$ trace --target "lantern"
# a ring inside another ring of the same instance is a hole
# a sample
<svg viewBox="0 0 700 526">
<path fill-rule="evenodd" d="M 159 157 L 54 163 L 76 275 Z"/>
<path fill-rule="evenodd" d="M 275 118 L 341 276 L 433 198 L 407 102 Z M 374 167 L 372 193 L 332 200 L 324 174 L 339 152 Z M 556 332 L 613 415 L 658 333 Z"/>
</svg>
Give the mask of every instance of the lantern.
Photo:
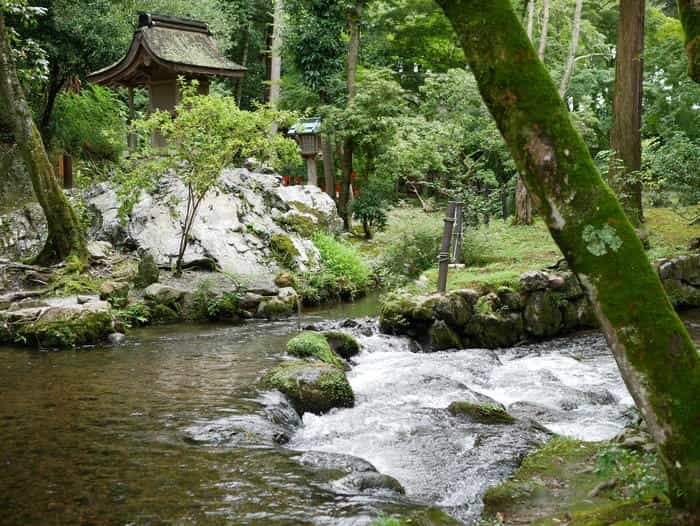
<svg viewBox="0 0 700 526">
<path fill-rule="evenodd" d="M 321 149 L 321 138 L 320 134 L 321 122 L 320 118 L 313 118 L 309 119 L 303 119 L 292 127 L 287 134 L 296 140 L 300 147 L 301 151 L 301 155 L 307 162 L 308 185 L 317 185 L 318 181 L 316 165 L 316 159 Z"/>
</svg>

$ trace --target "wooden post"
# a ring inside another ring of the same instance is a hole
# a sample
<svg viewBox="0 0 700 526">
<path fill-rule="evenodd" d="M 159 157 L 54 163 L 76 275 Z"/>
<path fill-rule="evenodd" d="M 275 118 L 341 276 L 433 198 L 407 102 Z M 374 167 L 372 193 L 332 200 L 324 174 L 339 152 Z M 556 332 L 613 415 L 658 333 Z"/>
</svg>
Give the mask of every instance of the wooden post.
<svg viewBox="0 0 700 526">
<path fill-rule="evenodd" d="M 445 292 L 447 284 L 447 277 L 450 261 L 450 248 L 455 220 L 455 216 L 456 202 L 449 201 L 447 208 L 446 215 L 444 219 L 444 231 L 440 251 L 438 257 L 439 264 L 438 287 L 437 292 Z"/>
<path fill-rule="evenodd" d="M 134 95 L 133 90 L 133 86 L 128 86 L 128 97 L 129 115 L 128 124 L 130 128 L 135 118 Z M 136 148 L 136 136 L 130 130 L 127 137 L 127 143 L 129 151 L 134 151 Z"/>
<path fill-rule="evenodd" d="M 452 261 L 454 263 L 461 263 L 462 257 L 463 229 L 463 213 L 464 203 L 457 201 L 455 209 L 455 219 L 454 236 L 455 240 Z"/>
<path fill-rule="evenodd" d="M 307 184 L 309 185 L 318 186 L 317 167 L 316 160 L 316 156 L 306 156 L 307 168 Z"/>
</svg>

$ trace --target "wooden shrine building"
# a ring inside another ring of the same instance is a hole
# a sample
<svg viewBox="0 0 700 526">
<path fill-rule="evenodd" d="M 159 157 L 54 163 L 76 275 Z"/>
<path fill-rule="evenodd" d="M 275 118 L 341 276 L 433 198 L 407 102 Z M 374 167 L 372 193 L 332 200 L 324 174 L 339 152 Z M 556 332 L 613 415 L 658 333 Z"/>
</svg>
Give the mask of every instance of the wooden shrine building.
<svg viewBox="0 0 700 526">
<path fill-rule="evenodd" d="M 161 15 L 143 13 L 139 15 L 138 24 L 129 49 L 125 56 L 114 64 L 90 74 L 88 80 L 97 84 L 110 87 L 122 86 L 128 88 L 130 119 L 134 119 L 133 87 L 148 87 L 151 109 L 172 111 L 179 100 L 177 76 L 198 80 L 200 93 L 208 94 L 210 77 L 242 78 L 245 74 L 246 68 L 227 59 L 219 50 L 206 23 Z M 162 138 L 154 136 L 154 145 L 163 146 Z M 130 147 L 134 146 L 130 136 Z"/>
</svg>

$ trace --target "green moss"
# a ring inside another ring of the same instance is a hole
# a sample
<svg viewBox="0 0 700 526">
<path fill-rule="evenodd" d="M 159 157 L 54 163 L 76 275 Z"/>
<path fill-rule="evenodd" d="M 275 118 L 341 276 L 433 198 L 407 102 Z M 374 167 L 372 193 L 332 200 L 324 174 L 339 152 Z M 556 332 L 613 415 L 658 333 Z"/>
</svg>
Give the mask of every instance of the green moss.
<svg viewBox="0 0 700 526">
<path fill-rule="evenodd" d="M 301 255 L 291 239 L 288 235 L 278 233 L 270 235 L 270 245 L 273 255 L 280 265 L 292 269 L 296 267 L 295 258 Z"/>
<path fill-rule="evenodd" d="M 277 219 L 277 222 L 286 229 L 297 233 L 306 238 L 311 238 L 315 232 L 319 230 L 317 222 L 311 217 L 305 214 L 291 213 Z"/>
<path fill-rule="evenodd" d="M 161 304 L 155 304 L 150 307 L 151 312 L 151 316 L 150 318 L 153 323 L 162 323 L 164 324 L 177 322 L 180 318 L 179 314 L 172 308 L 168 306 Z"/>
<path fill-rule="evenodd" d="M 262 316 L 268 319 L 279 319 L 288 317 L 296 312 L 296 299 L 293 303 L 281 300 L 276 297 L 269 298 L 264 298 L 261 302 L 258 308 L 258 315 Z"/>
<path fill-rule="evenodd" d="M 279 365 L 263 376 L 261 382 L 264 387 L 276 389 L 285 394 L 299 413 L 309 412 L 321 414 L 338 407 L 352 407 L 354 403 L 354 393 L 342 370 L 337 367 L 321 362 L 312 362 L 293 360 Z"/>
<path fill-rule="evenodd" d="M 454 416 L 465 416 L 477 422 L 485 424 L 512 424 L 516 422 L 515 418 L 508 414 L 502 406 L 493 404 L 476 404 L 464 401 L 452 402 L 448 407 L 448 411 Z"/>
<path fill-rule="evenodd" d="M 287 344 L 287 350 L 290 355 L 300 358 L 311 359 L 315 359 L 334 366 L 342 368 L 346 366 L 345 362 L 333 351 L 326 338 L 322 333 L 307 332 L 298 335 L 291 339 Z"/>
<path fill-rule="evenodd" d="M 463 346 L 460 336 L 445 322 L 441 320 L 436 320 L 430 328 L 429 334 L 431 349 L 437 351 L 451 349 L 461 349 Z"/>
<path fill-rule="evenodd" d="M 460 526 L 462 523 L 454 519 L 438 508 L 433 507 L 422 510 L 414 511 L 401 517 L 380 517 L 373 522 L 371 526 Z"/>
<path fill-rule="evenodd" d="M 328 343 L 333 352 L 334 352 L 346 360 L 360 353 L 360 346 L 356 339 L 348 333 L 337 331 L 327 331 L 323 333 L 323 335 Z"/>
<path fill-rule="evenodd" d="M 686 38 L 686 48 L 689 64 L 689 76 L 700 84 L 700 7 L 691 0 L 678 0 L 680 15 Z"/>
<path fill-rule="evenodd" d="M 97 343 L 103 339 L 112 329 L 112 316 L 110 312 L 101 311 L 95 312 L 81 312 L 78 316 L 71 319 L 44 322 L 40 320 L 36 322 L 20 326 L 11 331 L 14 342 L 25 343 L 30 345 L 39 344 L 43 346 L 64 348 Z"/>
</svg>

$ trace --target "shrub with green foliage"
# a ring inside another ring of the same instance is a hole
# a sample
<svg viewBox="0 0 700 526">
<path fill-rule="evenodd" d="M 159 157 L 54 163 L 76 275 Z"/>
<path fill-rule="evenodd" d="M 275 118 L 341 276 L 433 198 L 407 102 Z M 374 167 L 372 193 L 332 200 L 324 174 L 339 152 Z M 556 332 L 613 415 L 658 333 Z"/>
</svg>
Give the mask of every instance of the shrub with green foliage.
<svg viewBox="0 0 700 526">
<path fill-rule="evenodd" d="M 126 146 L 126 108 L 114 91 L 95 85 L 91 85 L 78 93 L 68 91 L 60 93 L 57 98 L 53 121 L 53 134 L 59 147 L 72 155 L 98 160 L 118 161 Z"/>
<path fill-rule="evenodd" d="M 417 277 L 424 271 L 436 265 L 442 233 L 442 221 L 436 216 L 421 216 L 420 221 L 398 221 L 390 226 L 377 240 L 383 245 L 383 251 L 377 270 L 381 280 L 386 286 L 400 285 L 413 278 Z"/>
<path fill-rule="evenodd" d="M 351 210 L 354 218 L 361 222 L 366 240 L 373 237 L 374 229 L 381 229 L 385 227 L 387 222 L 387 216 L 386 212 L 390 205 L 390 200 L 393 189 L 393 181 L 376 177 L 372 177 L 363 187 L 359 195 L 351 204 Z"/>
<path fill-rule="evenodd" d="M 313 241 L 319 251 L 321 260 L 321 271 L 305 273 L 299 276 L 299 291 L 305 303 L 310 304 L 320 303 L 333 298 L 342 299 L 352 299 L 365 293 L 371 285 L 372 279 L 372 271 L 355 248 L 347 243 L 325 234 L 319 233 L 314 236 Z"/>
</svg>

